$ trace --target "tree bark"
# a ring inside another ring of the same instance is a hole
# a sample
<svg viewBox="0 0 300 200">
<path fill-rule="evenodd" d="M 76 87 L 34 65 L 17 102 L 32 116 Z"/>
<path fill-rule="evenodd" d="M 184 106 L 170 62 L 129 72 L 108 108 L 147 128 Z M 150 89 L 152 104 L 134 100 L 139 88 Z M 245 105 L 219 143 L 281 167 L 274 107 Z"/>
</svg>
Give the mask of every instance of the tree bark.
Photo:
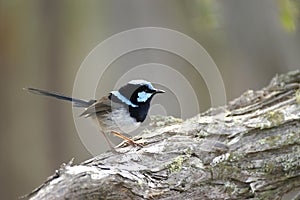
<svg viewBox="0 0 300 200">
<path fill-rule="evenodd" d="M 212 108 L 206 112 L 185 121 L 171 117 L 154 117 L 151 124 L 152 129 L 135 138 L 136 142 L 144 142 L 144 147 L 134 147 L 123 143 L 116 148 L 121 154 L 115 154 L 107 152 L 77 165 L 71 163 L 62 165 L 46 182 L 30 194 L 30 199 L 273 199 L 288 198 L 289 193 L 295 192 L 293 199 L 299 199 L 296 193 L 300 190 L 300 77 L 300 70 L 274 77 L 268 86 L 258 91 L 247 91 L 240 97 L 219 108 Z"/>
</svg>

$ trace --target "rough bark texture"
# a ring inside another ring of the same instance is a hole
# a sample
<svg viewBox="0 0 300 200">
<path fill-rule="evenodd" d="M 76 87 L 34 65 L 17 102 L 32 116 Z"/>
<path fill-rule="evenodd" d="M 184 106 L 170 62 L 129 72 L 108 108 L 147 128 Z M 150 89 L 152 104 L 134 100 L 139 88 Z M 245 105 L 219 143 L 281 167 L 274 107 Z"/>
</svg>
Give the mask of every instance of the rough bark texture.
<svg viewBox="0 0 300 200">
<path fill-rule="evenodd" d="M 273 199 L 291 198 L 283 196 L 294 191 L 294 199 L 299 199 L 300 179 L 300 70 L 275 77 L 267 87 L 259 91 L 247 91 L 240 97 L 230 102 L 227 106 L 211 109 L 188 120 L 184 121 L 170 117 L 154 117 L 152 123 L 152 129 L 135 138 L 136 141 L 145 143 L 145 147 L 134 147 L 123 144 L 116 149 L 123 154 L 115 154 L 108 152 L 77 165 L 68 164 L 64 165 L 42 185 L 31 194 L 31 199 Z"/>
</svg>

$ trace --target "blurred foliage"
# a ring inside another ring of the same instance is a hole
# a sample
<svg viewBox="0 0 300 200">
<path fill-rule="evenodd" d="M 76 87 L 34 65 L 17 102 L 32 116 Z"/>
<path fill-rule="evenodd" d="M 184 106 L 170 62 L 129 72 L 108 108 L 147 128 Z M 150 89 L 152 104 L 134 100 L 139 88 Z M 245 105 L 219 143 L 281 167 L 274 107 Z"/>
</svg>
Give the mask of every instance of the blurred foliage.
<svg viewBox="0 0 300 200">
<path fill-rule="evenodd" d="M 291 32 L 295 32 L 297 27 L 296 28 L 297 21 L 299 17 L 299 3 L 298 3 L 294 0 L 279 0 L 280 16 L 280 20 L 283 27 L 286 31 Z"/>
<path fill-rule="evenodd" d="M 191 10 L 191 21 L 192 25 L 196 30 L 197 31 L 211 30 L 217 27 L 218 26 L 218 22 L 217 18 L 216 13 L 214 10 L 217 4 L 214 0 L 195 0 L 197 1 L 188 2 L 191 7 L 190 12 Z"/>
<path fill-rule="evenodd" d="M 269 78 L 280 72 L 299 68 L 300 38 L 299 25 L 300 0 L 253 1 L 231 0 L 224 1 L 208 0 L 191 0 L 187 1 L 175 0 L 155 1 L 125 0 L 105 0 L 93 1 L 71 0 L 32 0 L 26 1 L 14 0 L 4 1 L 0 2 L 0 66 L 1 109 L 2 113 L 0 123 L 0 155 L 2 159 L 0 176 L 3 181 L 0 188 L 1 199 L 14 199 L 27 193 L 42 182 L 62 163 L 76 157 L 75 162 L 80 162 L 90 157 L 89 153 L 85 148 L 76 132 L 72 115 L 71 105 L 32 96 L 22 91 L 23 87 L 32 86 L 43 88 L 71 95 L 74 80 L 78 69 L 85 56 L 98 44 L 112 35 L 128 29 L 140 27 L 164 27 L 182 32 L 190 36 L 204 46 L 218 66 L 223 76 L 227 94 L 229 99 L 236 97 L 248 88 L 257 89 L 268 83 Z M 147 51 L 135 55 L 145 55 L 146 59 L 153 61 L 172 58 L 166 53 Z M 186 60 L 174 56 L 172 62 L 181 64 L 179 69 L 188 74 L 189 67 L 185 67 Z M 194 81 L 194 85 L 200 88 L 201 102 L 205 102 L 210 97 L 204 93 L 206 86 Z M 111 81 L 118 78 L 116 74 L 123 71 L 112 67 L 112 75 L 105 78 Z M 193 80 L 198 75 L 190 73 L 189 80 Z M 123 62 L 131 57 L 124 57 Z M 286 34 L 287 31 L 295 34 Z"/>
</svg>

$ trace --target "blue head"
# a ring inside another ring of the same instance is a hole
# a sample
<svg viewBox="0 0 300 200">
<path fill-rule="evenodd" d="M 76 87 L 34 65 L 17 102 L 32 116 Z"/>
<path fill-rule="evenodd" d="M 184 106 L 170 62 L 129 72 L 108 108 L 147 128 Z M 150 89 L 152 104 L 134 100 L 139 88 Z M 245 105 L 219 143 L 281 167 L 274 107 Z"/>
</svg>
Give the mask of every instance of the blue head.
<svg viewBox="0 0 300 200">
<path fill-rule="evenodd" d="M 165 91 L 154 88 L 152 84 L 150 82 L 143 80 L 132 80 L 122 87 L 117 91 L 114 91 L 110 93 L 115 96 L 118 100 L 127 105 L 130 113 L 130 116 L 135 118 L 138 122 L 143 122 L 145 119 L 147 115 L 148 111 L 150 107 L 150 103 L 154 95 L 160 93 L 165 93 L 163 92 Z"/>
</svg>

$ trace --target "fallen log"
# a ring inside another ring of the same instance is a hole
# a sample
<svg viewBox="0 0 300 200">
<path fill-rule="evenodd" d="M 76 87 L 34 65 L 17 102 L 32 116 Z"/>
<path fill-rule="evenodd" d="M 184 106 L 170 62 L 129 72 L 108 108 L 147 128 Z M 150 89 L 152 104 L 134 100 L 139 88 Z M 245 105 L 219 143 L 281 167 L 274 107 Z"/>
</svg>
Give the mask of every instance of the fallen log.
<svg viewBox="0 0 300 200">
<path fill-rule="evenodd" d="M 205 112 L 185 121 L 171 117 L 152 117 L 151 129 L 136 137 L 135 141 L 144 143 L 144 147 L 134 147 L 123 143 L 116 148 L 122 154 L 115 154 L 107 152 L 77 165 L 70 163 L 62 165 L 48 180 L 30 194 L 30 199 L 273 199 L 291 198 L 300 199 L 300 70 L 274 77 L 268 86 L 258 91 L 249 90 L 241 96 L 222 107 L 212 108 Z"/>
</svg>

